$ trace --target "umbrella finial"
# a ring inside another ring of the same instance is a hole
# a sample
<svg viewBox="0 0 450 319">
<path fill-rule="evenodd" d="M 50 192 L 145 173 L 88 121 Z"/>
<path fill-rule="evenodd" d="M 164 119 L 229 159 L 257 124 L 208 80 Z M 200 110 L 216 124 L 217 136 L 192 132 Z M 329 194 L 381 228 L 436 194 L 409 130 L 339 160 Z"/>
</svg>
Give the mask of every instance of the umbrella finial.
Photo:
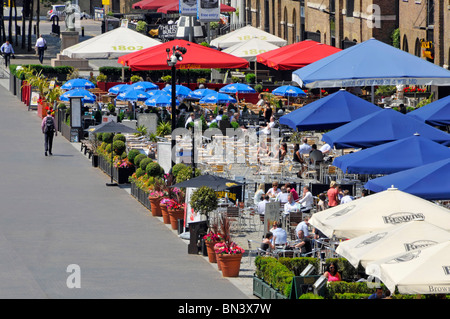
<svg viewBox="0 0 450 319">
<path fill-rule="evenodd" d="M 419 136 L 421 135 L 417 132 L 413 134 L 415 135 L 413 136 Z"/>
<path fill-rule="evenodd" d="M 391 187 L 387 189 L 388 191 L 399 190 L 393 186 L 395 185 L 391 185 Z"/>
</svg>

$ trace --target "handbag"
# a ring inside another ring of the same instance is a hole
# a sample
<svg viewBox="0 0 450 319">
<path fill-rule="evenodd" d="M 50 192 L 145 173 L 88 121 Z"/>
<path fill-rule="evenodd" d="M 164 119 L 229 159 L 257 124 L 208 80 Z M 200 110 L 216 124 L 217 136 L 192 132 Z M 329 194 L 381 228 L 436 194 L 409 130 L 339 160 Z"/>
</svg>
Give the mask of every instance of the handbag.
<svg viewBox="0 0 450 319">
<path fill-rule="evenodd" d="M 47 50 L 47 45 L 46 42 L 43 48 L 45 50 Z"/>
</svg>

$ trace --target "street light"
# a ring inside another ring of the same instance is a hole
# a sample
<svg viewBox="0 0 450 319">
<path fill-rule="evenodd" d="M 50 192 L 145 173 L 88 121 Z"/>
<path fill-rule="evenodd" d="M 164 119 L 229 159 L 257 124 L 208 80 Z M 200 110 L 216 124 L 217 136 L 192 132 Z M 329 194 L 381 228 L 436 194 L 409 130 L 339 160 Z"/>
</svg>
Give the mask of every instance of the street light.
<svg viewBox="0 0 450 319">
<path fill-rule="evenodd" d="M 167 56 L 167 63 L 171 68 L 171 79 L 172 101 L 171 109 L 172 115 L 171 127 L 172 133 L 171 145 L 172 153 L 175 150 L 176 142 L 175 138 L 173 136 L 173 132 L 176 126 L 176 65 L 178 61 L 182 61 L 183 57 L 181 56 L 186 53 L 187 49 L 183 47 L 179 46 L 172 46 L 172 54 L 170 54 L 170 48 L 166 48 Z M 174 165 L 174 158 L 171 163 L 172 168 Z"/>
</svg>

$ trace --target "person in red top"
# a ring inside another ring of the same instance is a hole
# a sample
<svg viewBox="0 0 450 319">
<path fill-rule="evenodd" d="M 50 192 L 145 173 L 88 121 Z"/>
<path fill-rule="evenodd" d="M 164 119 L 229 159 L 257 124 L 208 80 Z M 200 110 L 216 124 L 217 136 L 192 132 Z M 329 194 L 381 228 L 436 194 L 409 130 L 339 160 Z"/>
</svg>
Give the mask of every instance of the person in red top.
<svg viewBox="0 0 450 319">
<path fill-rule="evenodd" d="M 327 268 L 327 270 L 323 275 L 327 278 L 329 282 L 334 281 L 340 281 L 342 280 L 337 268 L 337 265 L 333 263 L 331 263 Z"/>
<path fill-rule="evenodd" d="M 289 183 L 287 183 L 286 182 L 285 187 L 287 191 L 288 192 L 292 193 L 293 199 L 295 201 L 297 201 L 299 198 L 299 196 L 297 192 L 293 186 Z"/>
<path fill-rule="evenodd" d="M 337 188 L 336 187 L 336 182 L 334 181 L 333 180 L 330 184 L 330 188 L 327 192 L 328 200 L 328 207 L 330 208 L 338 205 L 339 203 L 338 193 L 339 193 Z"/>
</svg>

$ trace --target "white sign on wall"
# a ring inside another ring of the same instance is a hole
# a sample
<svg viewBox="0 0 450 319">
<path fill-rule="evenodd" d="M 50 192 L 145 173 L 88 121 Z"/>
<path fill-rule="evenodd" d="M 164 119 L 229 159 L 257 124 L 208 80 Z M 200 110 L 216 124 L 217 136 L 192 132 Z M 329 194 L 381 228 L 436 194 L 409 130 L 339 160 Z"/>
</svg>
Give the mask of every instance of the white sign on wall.
<svg viewBox="0 0 450 319">
<path fill-rule="evenodd" d="M 197 0 L 179 0 L 179 11 L 180 15 L 189 16 L 196 16 L 197 14 Z"/>
<path fill-rule="evenodd" d="M 220 5 L 219 0 L 198 0 L 197 3 L 197 17 L 198 21 L 203 22 L 219 22 L 220 20 Z"/>
</svg>

